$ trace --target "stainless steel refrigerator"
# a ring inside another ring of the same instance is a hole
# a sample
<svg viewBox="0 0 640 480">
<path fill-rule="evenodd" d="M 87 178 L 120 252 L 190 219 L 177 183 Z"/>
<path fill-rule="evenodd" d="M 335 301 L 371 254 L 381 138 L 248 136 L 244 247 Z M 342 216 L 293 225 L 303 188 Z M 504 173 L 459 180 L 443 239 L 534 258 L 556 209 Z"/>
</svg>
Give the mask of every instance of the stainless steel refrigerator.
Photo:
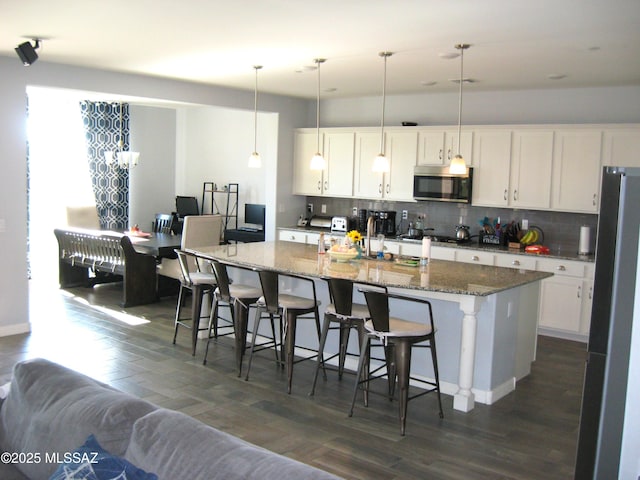
<svg viewBox="0 0 640 480">
<path fill-rule="evenodd" d="M 629 437 L 624 435 L 626 422 L 635 415 L 639 405 L 629 405 L 628 394 L 635 393 L 628 389 L 630 366 L 630 359 L 637 358 L 638 346 L 632 339 L 640 327 L 640 313 L 634 311 L 634 304 L 638 305 L 638 261 L 640 222 L 640 168 L 604 167 L 603 174 L 596 251 L 593 302 L 577 449 L 575 479 L 621 479 L 621 454 Z M 631 446 L 636 452 L 640 445 L 635 444 Z M 638 369 L 638 365 L 632 365 L 631 370 Z M 636 472 L 632 478 L 636 479 L 640 473 Z"/>
</svg>

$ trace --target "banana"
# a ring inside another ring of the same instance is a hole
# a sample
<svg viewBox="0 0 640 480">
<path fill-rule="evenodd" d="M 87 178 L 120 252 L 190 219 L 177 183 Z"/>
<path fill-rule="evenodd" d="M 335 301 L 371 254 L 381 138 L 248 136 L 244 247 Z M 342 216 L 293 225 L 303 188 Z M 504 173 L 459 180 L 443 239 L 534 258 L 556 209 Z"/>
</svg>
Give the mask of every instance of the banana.
<svg viewBox="0 0 640 480">
<path fill-rule="evenodd" d="M 537 230 L 533 229 L 532 231 L 533 233 L 531 241 L 530 239 L 530 244 L 533 244 L 537 242 L 539 238 L 539 234 Z"/>
<path fill-rule="evenodd" d="M 533 236 L 533 230 L 530 230 L 521 238 L 520 243 L 527 245 L 530 243 Z"/>
</svg>

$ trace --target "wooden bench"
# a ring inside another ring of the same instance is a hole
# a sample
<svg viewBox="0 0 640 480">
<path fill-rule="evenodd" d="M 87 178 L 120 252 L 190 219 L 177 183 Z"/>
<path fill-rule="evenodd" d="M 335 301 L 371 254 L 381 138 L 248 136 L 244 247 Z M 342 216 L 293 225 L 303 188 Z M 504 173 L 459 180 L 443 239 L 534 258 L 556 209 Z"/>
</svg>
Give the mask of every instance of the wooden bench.
<svg viewBox="0 0 640 480">
<path fill-rule="evenodd" d="M 123 307 L 128 307 L 151 303 L 158 300 L 156 285 L 156 260 L 153 256 L 136 252 L 128 236 L 110 232 L 72 228 L 54 230 L 59 246 L 59 280 L 61 289 L 80 286 L 91 287 L 100 283 L 123 281 Z"/>
</svg>

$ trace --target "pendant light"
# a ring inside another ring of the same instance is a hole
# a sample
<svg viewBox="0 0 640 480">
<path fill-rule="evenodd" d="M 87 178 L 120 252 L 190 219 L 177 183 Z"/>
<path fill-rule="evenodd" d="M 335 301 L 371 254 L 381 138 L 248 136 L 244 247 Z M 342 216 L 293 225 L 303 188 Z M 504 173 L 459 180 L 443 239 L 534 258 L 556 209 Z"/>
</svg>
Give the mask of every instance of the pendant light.
<svg viewBox="0 0 640 480">
<path fill-rule="evenodd" d="M 118 150 L 116 151 L 105 151 L 104 154 L 107 165 L 117 164 L 117 166 L 123 169 L 131 169 L 138 165 L 140 153 L 132 151 L 124 151 L 123 120 L 123 103 L 120 103 L 119 107 L 120 133 L 119 131 Z"/>
<path fill-rule="evenodd" d="M 326 169 L 326 162 L 321 153 L 320 140 L 320 70 L 320 65 L 327 60 L 322 58 L 317 58 L 313 60 L 317 65 L 317 149 L 315 154 L 312 158 L 310 164 L 311 170 L 322 170 Z"/>
<path fill-rule="evenodd" d="M 383 88 L 382 95 L 382 104 L 381 127 L 380 152 L 373 161 L 372 169 L 373 171 L 382 173 L 389 172 L 390 168 L 389 160 L 384 154 L 384 122 L 385 112 L 386 90 L 387 62 L 387 58 L 391 56 L 394 53 L 385 51 L 378 54 L 383 58 L 384 62 Z"/>
<path fill-rule="evenodd" d="M 248 168 L 261 168 L 262 164 L 260 155 L 257 151 L 257 111 L 258 89 L 258 71 L 263 67 L 260 65 L 256 65 L 253 67 L 255 70 L 255 78 L 254 101 L 254 147 L 253 152 L 250 156 L 248 162 Z"/>
<path fill-rule="evenodd" d="M 470 44 L 456 44 L 455 48 L 460 50 L 460 70 L 459 93 L 458 137 L 457 148 L 458 152 L 451 161 L 449 168 L 449 172 L 452 174 L 464 174 L 467 172 L 466 163 L 461 153 L 461 126 L 462 104 L 462 90 L 464 81 L 463 72 L 463 62 L 464 50 L 469 48 Z"/>
</svg>

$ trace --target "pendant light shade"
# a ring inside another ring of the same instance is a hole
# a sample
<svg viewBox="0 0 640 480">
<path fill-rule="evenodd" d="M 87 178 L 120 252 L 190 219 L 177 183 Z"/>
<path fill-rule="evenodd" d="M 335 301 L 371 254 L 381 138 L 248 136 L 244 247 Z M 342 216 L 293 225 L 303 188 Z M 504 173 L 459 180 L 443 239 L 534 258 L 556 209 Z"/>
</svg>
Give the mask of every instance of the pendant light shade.
<svg viewBox="0 0 640 480">
<path fill-rule="evenodd" d="M 460 70 L 459 93 L 458 130 L 458 137 L 457 148 L 458 152 L 451 161 L 449 168 L 449 172 L 452 174 L 465 174 L 467 171 L 466 163 L 461 153 L 461 126 L 462 104 L 462 90 L 464 81 L 463 70 L 463 62 L 464 50 L 469 48 L 470 44 L 456 44 L 454 48 L 460 50 Z"/>
<path fill-rule="evenodd" d="M 312 158 L 310 164 L 310 170 L 322 170 L 326 169 L 326 161 L 323 157 L 321 152 L 320 137 L 320 86 L 320 65 L 326 61 L 326 59 L 321 58 L 313 59 L 317 66 L 317 148 L 316 152 Z"/>
<path fill-rule="evenodd" d="M 387 52 L 385 51 L 378 54 L 383 58 L 384 62 L 383 87 L 382 94 L 382 103 L 381 126 L 380 152 L 373 161 L 372 169 L 374 172 L 385 173 L 390 171 L 390 164 L 388 159 L 384 153 L 384 128 L 386 93 L 387 60 L 392 54 L 392 52 Z"/>
<path fill-rule="evenodd" d="M 253 152 L 250 156 L 248 162 L 248 168 L 261 168 L 262 164 L 261 157 L 257 150 L 257 111 L 258 89 L 258 72 L 263 66 L 257 65 L 253 67 L 255 70 L 255 78 L 254 101 L 254 145 Z"/>
</svg>

